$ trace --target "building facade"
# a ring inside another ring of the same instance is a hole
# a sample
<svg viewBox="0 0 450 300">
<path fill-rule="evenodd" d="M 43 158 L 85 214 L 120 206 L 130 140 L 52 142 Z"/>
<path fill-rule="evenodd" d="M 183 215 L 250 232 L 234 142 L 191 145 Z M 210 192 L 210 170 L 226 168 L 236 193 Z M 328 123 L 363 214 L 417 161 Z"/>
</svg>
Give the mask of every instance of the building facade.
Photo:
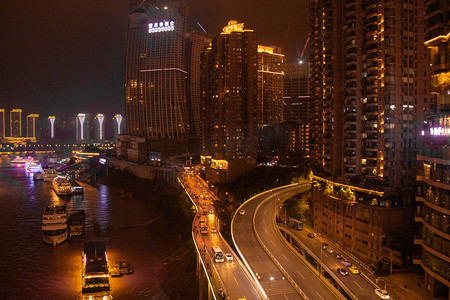
<svg viewBox="0 0 450 300">
<path fill-rule="evenodd" d="M 408 243 L 412 242 L 412 213 L 414 194 L 417 133 L 421 131 L 425 116 L 429 111 L 430 96 L 428 87 L 426 51 L 424 45 L 424 1 L 407 1 L 393 0 L 385 1 L 353 0 L 344 1 L 311 0 L 310 88 L 314 113 L 311 122 L 311 147 L 320 164 L 324 178 L 333 178 L 333 182 L 350 186 L 350 190 L 362 188 L 382 193 L 377 197 L 358 192 L 347 209 L 344 205 L 346 200 L 342 193 L 334 193 L 331 201 L 325 189 L 315 188 L 312 203 L 314 223 L 318 230 L 332 237 L 366 262 L 381 260 L 394 262 L 395 254 L 388 258 L 381 252 L 387 249 L 395 251 L 403 247 L 402 263 L 408 263 Z M 346 215 L 350 221 L 356 219 L 353 224 L 346 223 L 345 219 L 338 222 L 352 227 L 334 228 L 333 222 Z M 355 216 L 346 211 L 350 209 L 356 211 Z M 373 239 L 372 236 L 385 237 Z M 394 239 L 395 243 L 387 242 Z"/>
<path fill-rule="evenodd" d="M 98 113 L 95 118 L 94 122 L 95 138 L 95 142 L 101 142 L 105 140 L 105 122 L 104 124 L 105 119 L 104 115 L 99 113 Z"/>
<path fill-rule="evenodd" d="M 257 82 L 257 49 L 256 36 L 253 30 L 244 29 L 244 24 L 233 20 L 223 28 L 223 32 L 213 39 L 211 48 L 207 50 L 204 56 L 202 75 L 204 79 L 202 89 L 204 113 L 204 139 L 202 153 L 214 161 L 224 161 L 228 163 L 218 163 L 217 166 L 222 165 L 222 170 L 212 168 L 211 172 L 228 172 L 227 181 L 242 174 L 255 167 L 257 154 L 257 132 L 260 121 L 257 98 L 258 87 Z M 223 166 L 236 167 L 236 171 L 223 169 Z M 220 176 L 212 176 L 216 179 Z"/>
<path fill-rule="evenodd" d="M 39 139 L 41 134 L 41 128 L 39 120 L 39 114 L 29 114 L 26 119 L 27 137 L 30 138 L 34 138 Z"/>
<path fill-rule="evenodd" d="M 0 141 L 4 140 L 6 137 L 6 120 L 5 109 L 0 109 Z"/>
<path fill-rule="evenodd" d="M 88 141 L 89 139 L 89 115 L 84 113 L 79 113 L 76 117 L 75 121 L 76 123 L 76 141 L 79 142 Z"/>
<path fill-rule="evenodd" d="M 20 109 L 12 109 L 10 112 L 10 137 L 16 138 L 17 137 L 21 137 L 22 135 L 22 118 L 21 120 L 22 110 Z"/>
<path fill-rule="evenodd" d="M 449 64 L 450 54 L 448 49 L 450 36 L 449 23 L 450 5 L 444 1 L 425 1 L 425 22 L 426 26 L 425 43 L 429 53 L 430 87 L 431 91 L 435 97 L 430 105 L 432 112 L 427 116 L 424 129 L 421 135 L 417 158 L 417 170 L 416 213 L 415 217 L 416 225 L 416 230 L 414 238 L 415 250 L 414 263 L 420 266 L 425 273 L 424 280 L 429 292 L 434 296 L 449 298 L 450 276 L 450 184 L 448 167 L 450 163 L 450 104 L 450 68 Z"/>
<path fill-rule="evenodd" d="M 189 137 L 190 130 L 186 96 L 186 84 L 187 72 L 185 68 L 185 36 L 188 11 L 186 6 L 177 1 L 145 1 L 131 0 L 129 6 L 129 24 L 126 53 L 125 90 L 127 122 L 128 133 L 135 136 L 145 137 L 149 139 L 170 140 L 183 140 Z"/>
</svg>

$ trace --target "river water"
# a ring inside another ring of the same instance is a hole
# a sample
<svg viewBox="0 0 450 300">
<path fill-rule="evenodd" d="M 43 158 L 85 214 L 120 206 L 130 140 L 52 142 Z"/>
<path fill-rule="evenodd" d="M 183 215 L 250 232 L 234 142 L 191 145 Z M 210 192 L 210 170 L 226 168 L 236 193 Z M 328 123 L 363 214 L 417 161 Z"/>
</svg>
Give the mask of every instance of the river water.
<svg viewBox="0 0 450 300">
<path fill-rule="evenodd" d="M 152 255 L 152 243 L 145 225 L 153 218 L 148 208 L 141 202 L 111 189 L 105 185 L 92 186 L 81 183 L 85 190 L 83 195 L 74 195 L 69 198 L 60 198 L 52 191 L 50 182 L 36 181 L 22 168 L 10 167 L 8 158 L 0 158 L 0 299 L 79 299 L 81 295 L 81 258 L 82 242 L 65 242 L 56 246 L 47 245 L 42 240 L 41 224 L 43 211 L 50 204 L 66 204 L 69 212 L 82 209 L 86 212 L 86 241 L 100 240 L 105 242 L 109 261 L 124 260 L 133 264 L 135 268 L 134 274 L 110 279 L 113 299 L 167 299 L 158 282 L 154 269 L 159 263 Z M 101 235 L 93 232 L 93 223 L 98 221 L 102 230 Z"/>
</svg>

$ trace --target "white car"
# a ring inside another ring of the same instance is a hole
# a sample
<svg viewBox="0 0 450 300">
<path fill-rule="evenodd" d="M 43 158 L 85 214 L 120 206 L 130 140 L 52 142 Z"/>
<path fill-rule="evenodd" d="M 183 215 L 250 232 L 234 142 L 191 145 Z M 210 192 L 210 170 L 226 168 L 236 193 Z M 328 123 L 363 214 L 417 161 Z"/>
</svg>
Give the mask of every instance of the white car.
<svg viewBox="0 0 450 300">
<path fill-rule="evenodd" d="M 231 253 L 226 253 L 225 256 L 227 260 L 228 261 L 233 261 L 233 257 Z"/>
<path fill-rule="evenodd" d="M 211 233 L 217 233 L 217 231 L 215 227 L 211 227 Z"/>
<path fill-rule="evenodd" d="M 245 210 L 240 210 L 239 213 L 239 215 L 244 215 L 245 214 Z"/>
<path fill-rule="evenodd" d="M 390 297 L 387 291 L 386 290 L 376 289 L 375 290 L 375 294 L 382 299 L 390 299 Z"/>
</svg>

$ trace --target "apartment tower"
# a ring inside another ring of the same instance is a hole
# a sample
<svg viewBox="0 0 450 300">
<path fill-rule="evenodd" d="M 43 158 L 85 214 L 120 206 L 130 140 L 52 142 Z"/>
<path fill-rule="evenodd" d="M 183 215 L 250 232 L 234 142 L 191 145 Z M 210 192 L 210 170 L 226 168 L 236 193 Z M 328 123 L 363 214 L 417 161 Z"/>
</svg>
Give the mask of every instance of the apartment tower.
<svg viewBox="0 0 450 300">
<path fill-rule="evenodd" d="M 0 141 L 4 140 L 6 136 L 6 120 L 5 109 L 0 109 Z"/>
<path fill-rule="evenodd" d="M 233 20 L 224 27 L 222 32 L 213 39 L 211 48 L 207 49 L 203 57 L 203 85 L 202 89 L 204 112 L 204 139 L 202 153 L 212 161 L 211 165 L 215 167 L 215 174 L 211 180 L 229 181 L 255 167 L 257 152 L 257 131 L 260 120 L 257 99 L 257 49 L 256 36 L 253 30 L 244 29 L 244 24 Z M 226 172 L 226 179 L 219 180 L 218 172 Z M 215 160 L 220 160 L 220 163 L 214 164 Z M 223 170 L 228 167 L 227 171 Z"/>
<path fill-rule="evenodd" d="M 450 277 L 450 184 L 448 167 L 450 163 L 450 87 L 449 44 L 450 31 L 449 26 L 450 6 L 446 1 L 425 1 L 425 22 L 426 26 L 425 43 L 429 53 L 429 64 L 431 79 L 430 90 L 435 97 L 431 103 L 432 111 L 427 117 L 424 130 L 421 135 L 421 143 L 418 143 L 417 168 L 416 215 L 415 214 L 416 228 L 414 239 L 415 253 L 413 262 L 422 267 L 424 274 L 424 283 L 433 297 L 449 297 Z"/>
<path fill-rule="evenodd" d="M 39 138 L 40 134 L 39 118 L 39 114 L 32 114 L 28 115 L 26 120 L 27 132 L 27 137 L 32 138 Z"/>
<path fill-rule="evenodd" d="M 21 137 L 22 135 L 22 125 L 21 118 L 22 110 L 20 109 L 14 109 L 10 111 L 10 137 Z"/>
<path fill-rule="evenodd" d="M 386 260 L 394 264 L 403 264 L 407 257 L 398 258 L 397 247 L 387 243 L 387 239 L 407 245 L 412 237 L 411 226 L 415 173 L 416 136 L 423 126 L 424 116 L 428 111 L 428 82 L 426 77 L 427 63 L 424 43 L 424 1 L 402 0 L 346 0 L 310 0 L 311 31 L 310 74 L 311 95 L 314 106 L 312 125 L 313 150 L 323 169 L 323 177 L 317 180 L 323 184 L 314 189 L 315 197 L 312 201 L 314 224 L 319 230 L 340 241 L 343 246 L 368 262 Z M 327 181 L 332 176 L 334 181 Z"/>
</svg>

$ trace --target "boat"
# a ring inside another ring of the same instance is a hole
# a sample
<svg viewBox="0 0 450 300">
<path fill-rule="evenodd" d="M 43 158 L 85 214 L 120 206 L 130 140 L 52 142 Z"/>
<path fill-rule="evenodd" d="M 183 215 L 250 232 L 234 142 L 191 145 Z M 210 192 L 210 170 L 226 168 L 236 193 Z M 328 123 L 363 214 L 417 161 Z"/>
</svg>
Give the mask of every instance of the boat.
<svg viewBox="0 0 450 300">
<path fill-rule="evenodd" d="M 43 177 L 44 181 L 50 182 L 59 175 L 57 171 L 54 169 L 45 169 L 43 173 Z"/>
<path fill-rule="evenodd" d="M 25 164 L 25 168 L 28 173 L 32 173 L 43 172 L 43 168 L 42 168 L 41 164 L 34 162 L 26 162 Z"/>
<path fill-rule="evenodd" d="M 67 239 L 68 235 L 67 220 L 66 206 L 64 205 L 56 206 L 58 205 L 48 205 L 43 214 L 42 225 L 43 242 L 54 245 L 59 244 L 63 242 Z"/>
<path fill-rule="evenodd" d="M 72 185 L 68 179 L 64 176 L 59 176 L 55 178 L 54 178 L 52 182 L 52 187 L 56 194 L 60 196 L 69 195 L 73 194 L 72 189 Z"/>
<path fill-rule="evenodd" d="M 110 291 L 109 274 L 108 261 L 106 251 L 106 247 L 104 243 L 99 241 L 94 242 L 85 242 L 84 244 L 82 256 L 82 294 L 84 299 L 110 299 Z"/>
<path fill-rule="evenodd" d="M 35 172 L 34 175 L 34 180 L 43 180 L 43 172 Z"/>
<path fill-rule="evenodd" d="M 72 241 L 82 241 L 84 238 L 85 218 L 85 214 L 84 210 L 80 210 L 68 216 L 68 226 L 69 234 L 68 239 Z"/>
<path fill-rule="evenodd" d="M 34 161 L 35 160 L 31 157 L 20 157 L 18 156 L 11 161 L 11 165 L 15 167 L 24 167 L 26 163 L 29 163 Z"/>
</svg>

